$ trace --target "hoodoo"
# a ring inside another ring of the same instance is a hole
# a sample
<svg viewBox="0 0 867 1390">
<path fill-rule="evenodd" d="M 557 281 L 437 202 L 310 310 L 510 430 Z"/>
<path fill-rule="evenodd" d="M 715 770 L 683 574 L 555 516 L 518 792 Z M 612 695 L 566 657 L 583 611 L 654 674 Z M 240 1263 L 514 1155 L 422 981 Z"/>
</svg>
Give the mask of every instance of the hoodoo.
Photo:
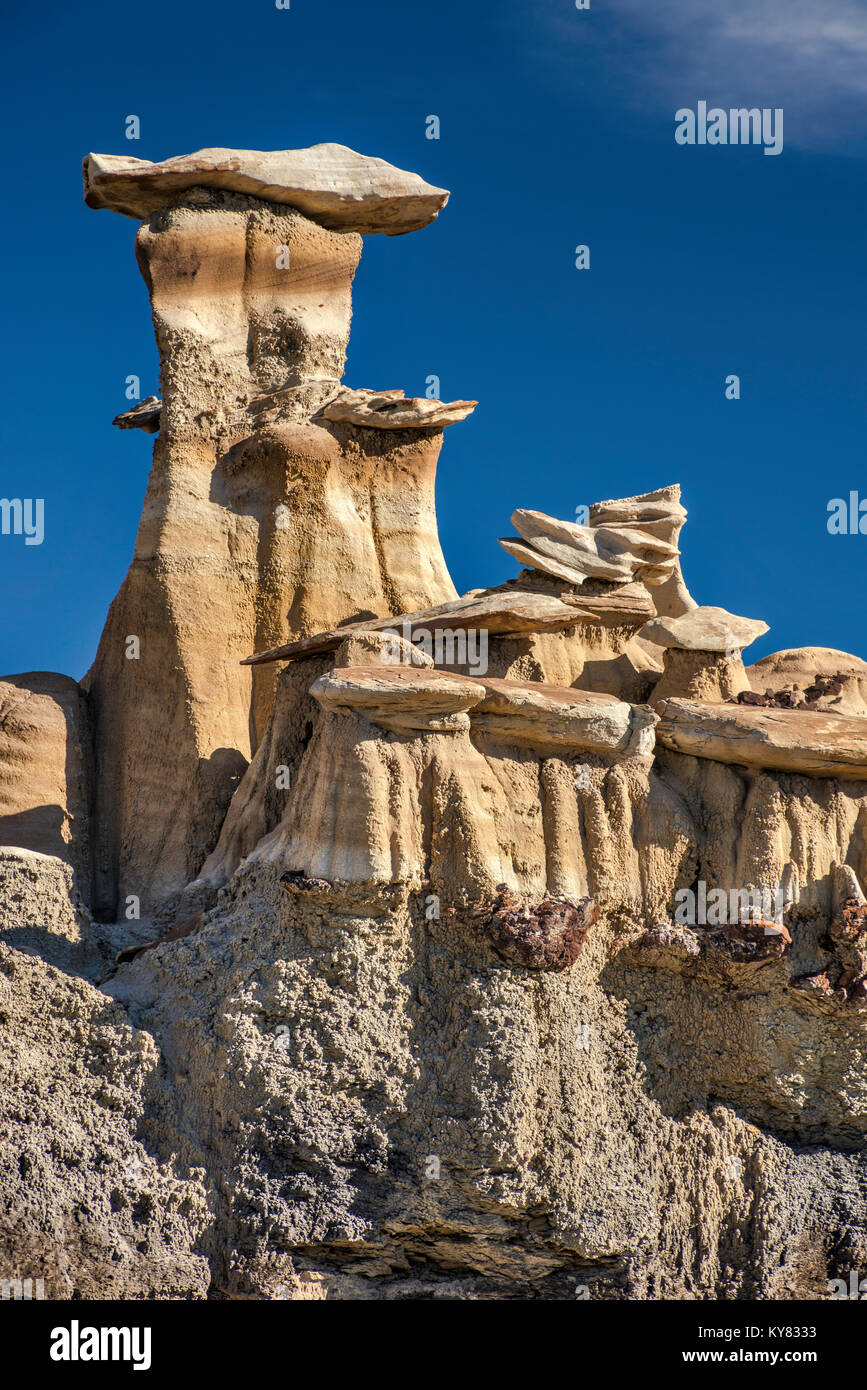
<svg viewBox="0 0 867 1390">
<path fill-rule="evenodd" d="M 441 401 L 343 384 L 353 278 L 365 235 L 410 233 L 432 224 L 449 196 L 415 175 L 333 144 L 300 151 L 203 150 L 157 163 L 95 154 L 84 160 L 86 203 L 138 220 L 136 255 L 150 293 L 162 387 L 113 423 L 155 435 L 153 463 L 132 560 L 85 680 L 32 672 L 0 681 L 0 1000 L 4 1022 L 0 1091 L 13 1162 L 0 1167 L 0 1269 L 43 1282 L 49 1298 L 571 1299 L 578 1284 L 596 1299 L 819 1298 L 845 1268 L 867 1267 L 867 663 L 815 646 L 742 660 L 767 624 L 695 602 L 682 579 L 679 544 L 686 516 L 677 485 L 593 504 L 583 526 L 520 505 L 501 544 L 517 564 L 506 582 L 458 596 L 441 553 L 433 497 L 443 430 L 470 417 L 475 400 Z"/>
<path fill-rule="evenodd" d="M 98 777 L 94 813 L 94 908 L 111 917 L 131 894 L 152 912 L 178 894 L 214 846 L 228 803 L 265 730 L 275 689 L 273 668 L 250 671 L 239 664 L 250 650 L 304 637 L 361 614 L 376 617 L 454 597 L 437 536 L 433 485 L 444 425 L 466 417 L 476 403 L 404 400 L 402 392 L 347 391 L 341 384 L 351 319 L 351 288 L 365 233 L 406 233 L 431 223 L 449 196 L 415 176 L 337 145 L 271 152 L 209 150 L 156 163 L 94 154 L 84 159 L 85 201 L 140 220 L 135 252 L 149 290 L 161 362 L 162 399 L 144 402 L 114 423 L 159 431 L 132 567 L 114 603 L 93 668 L 83 683 L 92 708 Z M 124 659 L 127 634 L 140 636 L 138 659 Z"/>
</svg>

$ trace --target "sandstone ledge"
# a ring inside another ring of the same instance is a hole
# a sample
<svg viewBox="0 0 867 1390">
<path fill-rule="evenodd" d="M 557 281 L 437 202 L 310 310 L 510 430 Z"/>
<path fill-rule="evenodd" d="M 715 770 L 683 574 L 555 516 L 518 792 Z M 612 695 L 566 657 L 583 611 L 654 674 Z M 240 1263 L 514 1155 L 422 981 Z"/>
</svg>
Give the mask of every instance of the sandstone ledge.
<svg viewBox="0 0 867 1390">
<path fill-rule="evenodd" d="M 449 198 L 449 192 L 428 184 L 416 174 L 398 168 L 381 159 L 362 155 L 340 144 L 324 143 L 300 150 L 262 151 L 210 148 L 155 163 L 137 158 L 90 153 L 83 161 L 85 203 L 94 209 L 107 209 L 142 220 L 158 210 L 177 204 L 190 189 L 200 187 L 224 189 L 296 208 L 321 225 L 332 230 L 398 235 L 422 228 L 434 220 Z"/>
<path fill-rule="evenodd" d="M 316 680 L 309 691 L 325 708 L 352 710 L 373 722 L 398 732 L 431 731 L 444 732 L 467 727 L 466 711 L 484 697 L 484 687 L 476 682 L 426 668 L 376 665 L 359 667 L 337 668 Z"/>
<path fill-rule="evenodd" d="M 357 389 L 343 388 L 339 394 L 322 408 L 321 416 L 330 421 L 350 423 L 360 427 L 391 430 L 404 429 L 439 428 L 464 420 L 472 413 L 478 402 L 470 400 L 443 402 L 435 398 L 417 397 L 407 398 L 402 390 L 396 389 L 377 392 L 366 388 Z"/>
<path fill-rule="evenodd" d="M 463 598 L 415 612 L 351 624 L 249 656 L 240 664 L 253 665 L 280 660 L 291 660 L 336 649 L 353 632 L 394 630 L 401 636 L 403 626 L 434 627 L 444 631 L 465 632 L 470 628 L 487 631 L 490 636 L 556 630 L 582 622 L 594 621 L 595 615 L 582 601 L 570 603 L 567 599 L 528 591 L 508 590 Z"/>
<path fill-rule="evenodd" d="M 652 754 L 654 747 L 654 726 L 658 717 L 646 707 L 635 706 L 610 696 L 532 682 L 517 682 L 485 678 L 480 680 L 486 695 L 471 711 L 472 728 L 497 735 L 508 741 L 538 747 L 551 746 L 588 752 L 617 753 L 622 756 L 633 753 Z"/>
<path fill-rule="evenodd" d="M 867 780 L 867 719 L 862 717 L 800 711 L 762 709 L 671 698 L 660 702 L 656 737 L 661 744 L 681 753 L 729 764 L 847 780 Z"/>
<path fill-rule="evenodd" d="M 533 682 L 519 682 L 483 677 L 472 679 L 426 668 L 374 666 L 336 668 L 315 680 L 310 693 L 327 709 L 350 709 L 377 724 L 398 732 L 424 731 L 441 732 L 470 727 L 516 745 L 628 756 L 635 753 L 651 755 L 654 748 L 654 728 L 658 717 L 647 707 L 635 706 L 610 696 Z"/>
</svg>

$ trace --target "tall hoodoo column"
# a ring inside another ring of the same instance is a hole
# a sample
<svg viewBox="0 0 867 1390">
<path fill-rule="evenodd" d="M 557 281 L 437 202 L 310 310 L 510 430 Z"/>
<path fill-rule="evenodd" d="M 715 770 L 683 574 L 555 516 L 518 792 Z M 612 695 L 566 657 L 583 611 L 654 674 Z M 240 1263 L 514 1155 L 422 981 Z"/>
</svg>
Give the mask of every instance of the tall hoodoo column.
<svg viewBox="0 0 867 1390">
<path fill-rule="evenodd" d="M 203 151 L 159 164 L 92 154 L 84 162 L 86 201 L 143 220 L 136 238 L 136 255 L 150 294 L 161 365 L 162 402 L 117 421 L 159 431 L 132 566 L 111 608 L 93 668 L 87 678 L 96 742 L 95 908 L 112 916 L 135 894 L 144 912 L 165 903 L 195 874 L 216 840 L 229 800 L 265 728 L 273 697 L 274 671 L 239 665 L 247 654 L 357 618 L 413 609 L 455 597 L 437 537 L 434 503 L 435 470 L 444 424 L 463 417 L 474 403 L 432 413 L 429 402 L 404 401 L 399 414 L 372 401 L 363 415 L 337 406 L 349 393 L 341 386 L 351 317 L 351 288 L 365 233 L 401 234 L 433 221 L 449 195 L 413 175 L 337 146 L 322 145 L 303 152 Z"/>
</svg>

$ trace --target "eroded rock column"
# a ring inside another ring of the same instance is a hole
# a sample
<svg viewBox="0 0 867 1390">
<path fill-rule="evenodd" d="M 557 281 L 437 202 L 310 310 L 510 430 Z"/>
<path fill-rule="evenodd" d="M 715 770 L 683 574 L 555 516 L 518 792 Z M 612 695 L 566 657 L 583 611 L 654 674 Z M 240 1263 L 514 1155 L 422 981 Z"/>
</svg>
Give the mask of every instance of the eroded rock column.
<svg viewBox="0 0 867 1390">
<path fill-rule="evenodd" d="M 321 407 L 340 396 L 351 314 L 351 287 L 363 240 L 352 227 L 352 187 L 342 189 L 342 214 L 324 213 L 330 228 L 285 204 L 292 190 L 268 187 L 276 202 L 235 191 L 230 182 L 217 187 L 186 187 L 166 194 L 139 228 L 135 251 L 149 290 L 161 363 L 162 399 L 154 459 L 131 569 L 110 611 L 94 665 L 86 680 L 96 734 L 95 909 L 104 916 L 122 915 L 131 895 L 143 913 L 168 903 L 196 873 L 216 841 L 229 801 L 265 728 L 273 700 L 274 668 L 252 669 L 239 664 L 251 652 L 355 618 L 441 602 L 455 596 L 435 531 L 434 480 L 443 427 L 422 418 L 399 430 L 324 418 Z M 359 204 L 358 226 L 365 231 L 391 230 L 389 197 Z M 103 202 L 131 216 L 140 215 L 137 190 L 119 205 Z M 149 206 L 167 166 L 149 166 Z"/>
</svg>

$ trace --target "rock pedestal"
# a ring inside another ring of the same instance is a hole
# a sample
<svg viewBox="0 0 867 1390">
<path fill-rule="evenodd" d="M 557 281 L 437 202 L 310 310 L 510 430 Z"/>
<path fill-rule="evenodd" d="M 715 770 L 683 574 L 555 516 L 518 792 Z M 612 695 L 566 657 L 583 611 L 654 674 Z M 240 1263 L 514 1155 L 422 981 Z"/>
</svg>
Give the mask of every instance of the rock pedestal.
<svg viewBox="0 0 867 1390">
<path fill-rule="evenodd" d="M 110 917 L 133 894 L 144 912 L 164 902 L 193 878 L 216 841 L 229 801 L 264 731 L 273 702 L 275 668 L 252 670 L 239 664 L 247 654 L 351 620 L 416 609 L 456 596 L 438 542 L 434 504 L 435 471 L 442 438 L 441 414 L 411 410 L 400 428 L 324 416 L 322 408 L 340 396 L 351 314 L 351 285 L 362 247 L 361 231 L 405 231 L 431 220 L 447 195 L 431 190 L 424 218 L 405 201 L 423 181 L 357 155 L 341 163 L 324 212 L 321 161 L 307 198 L 293 181 L 277 189 L 275 169 L 299 163 L 271 158 L 262 187 L 269 200 L 242 191 L 251 166 L 250 152 L 240 152 L 228 174 L 199 156 L 155 166 L 91 156 L 85 168 L 89 202 L 145 218 L 136 238 L 136 255 L 149 290 L 161 363 L 162 398 L 154 456 L 132 567 L 111 609 L 94 665 L 86 678 L 97 746 L 94 909 Z"/>
<path fill-rule="evenodd" d="M 742 650 L 769 629 L 763 621 L 740 617 L 720 608 L 711 606 L 696 606 L 678 617 L 659 616 L 643 628 L 642 637 L 665 648 L 663 672 L 653 691 L 653 704 L 672 697 L 717 702 L 734 701 L 741 692 L 751 689 L 742 660 Z"/>
</svg>

